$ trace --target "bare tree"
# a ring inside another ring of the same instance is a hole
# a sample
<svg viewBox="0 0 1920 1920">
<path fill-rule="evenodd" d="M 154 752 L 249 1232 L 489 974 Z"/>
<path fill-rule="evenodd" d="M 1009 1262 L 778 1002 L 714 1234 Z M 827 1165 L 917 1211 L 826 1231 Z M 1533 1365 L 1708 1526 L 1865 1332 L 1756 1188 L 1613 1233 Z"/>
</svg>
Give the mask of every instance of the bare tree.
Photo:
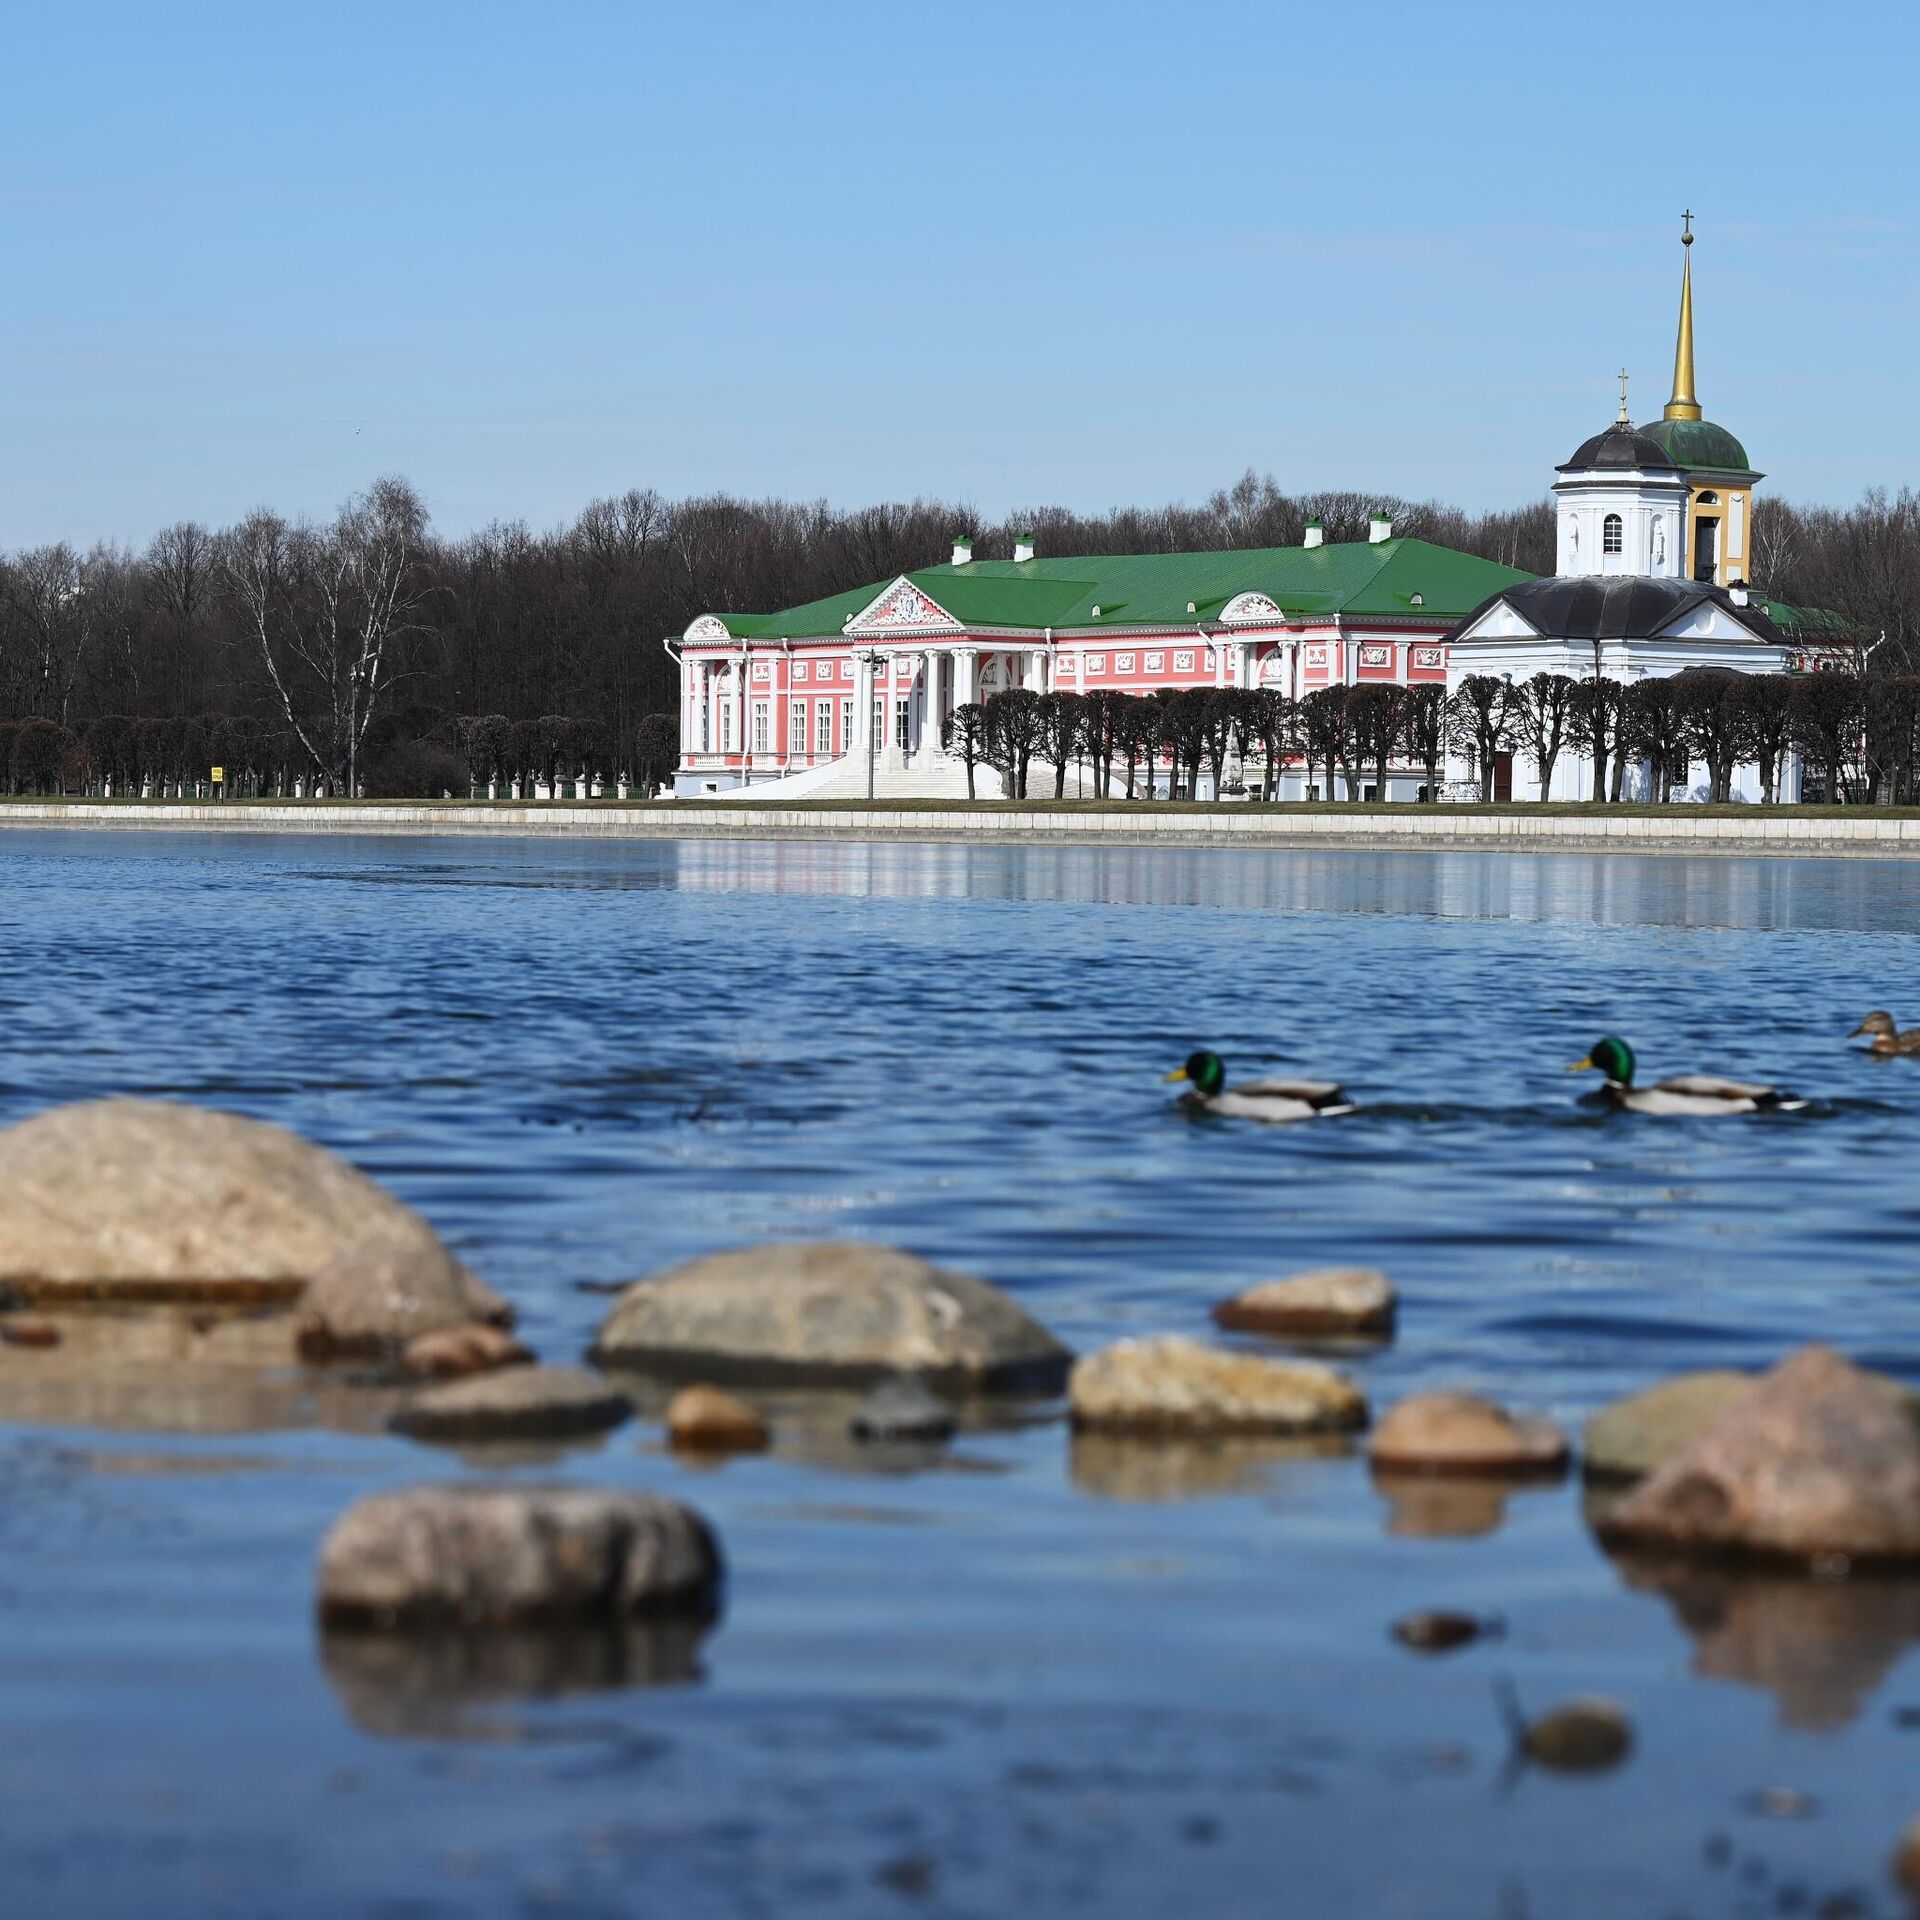
<svg viewBox="0 0 1920 1920">
<path fill-rule="evenodd" d="M 1547 802 L 1556 761 L 1567 743 L 1571 727 L 1577 684 L 1570 676 L 1539 672 L 1513 689 L 1517 739 L 1534 760 L 1540 787 L 1539 802 Z"/>
</svg>

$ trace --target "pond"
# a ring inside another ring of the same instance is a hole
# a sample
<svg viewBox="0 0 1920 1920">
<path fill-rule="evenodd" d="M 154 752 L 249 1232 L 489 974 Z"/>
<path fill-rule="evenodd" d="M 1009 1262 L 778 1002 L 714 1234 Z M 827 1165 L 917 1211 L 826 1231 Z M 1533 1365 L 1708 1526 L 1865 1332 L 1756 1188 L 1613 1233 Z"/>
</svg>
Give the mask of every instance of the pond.
<svg viewBox="0 0 1920 1920">
<path fill-rule="evenodd" d="M 1466 1916 L 1899 1912 L 1886 1857 L 1920 1804 L 1920 1581 L 1828 1585 L 1616 1566 L 1593 1543 L 1579 1485 L 1390 1503 L 1353 1450 L 1074 1441 L 1050 1409 L 873 1472 L 856 1451 L 795 1446 L 713 1470 L 678 1463 L 646 1420 L 543 1464 L 499 1468 L 329 1418 L 324 1392 L 196 1408 L 39 1394 L 17 1355 L 0 1372 L 0 1905 L 33 1914 L 1270 1913 Z M 0 1121 L 110 1091 L 193 1100 L 284 1122 L 346 1154 L 420 1209 L 518 1309 L 546 1358 L 577 1358 L 619 1282 L 702 1251 L 775 1237 L 874 1236 L 996 1280 L 1076 1349 L 1147 1331 L 1204 1332 L 1209 1304 L 1250 1280 L 1335 1261 L 1383 1266 L 1403 1294 L 1397 1340 L 1341 1356 L 1379 1407 L 1412 1388 L 1464 1385 L 1573 1424 L 1609 1398 L 1687 1367 L 1757 1367 L 1814 1337 L 1920 1385 L 1913 1170 L 1920 1064 L 1852 1054 L 1845 1035 L 1869 1006 L 1920 1018 L 1920 892 L 1907 865 L 1837 861 L 818 843 L 381 840 L 14 831 L 0 836 Z M 668 1491 L 710 1515 L 731 1565 L 725 1615 L 699 1643 L 501 1643 L 478 1661 L 323 1641 L 312 1623 L 313 1555 L 333 1516 L 368 1489 L 493 1470 Z M 1703 1124 L 1594 1114 L 1561 1069 L 1606 1031 L 1626 1034 L 1644 1066 L 1762 1073 L 1812 1098 L 1805 1114 Z M 1286 1066 L 1340 1077 L 1362 1105 L 1350 1118 L 1279 1130 L 1189 1120 L 1160 1076 L 1201 1044 L 1243 1071 Z M 1633 1716 L 1633 1756 L 1596 1778 L 1514 1770 L 1497 1694 L 1507 1683 L 1530 1710 L 1601 1692 Z M 1499 1614 L 1504 1633 L 1443 1660 L 1408 1654 L 1387 1628 L 1414 1606 Z"/>
</svg>

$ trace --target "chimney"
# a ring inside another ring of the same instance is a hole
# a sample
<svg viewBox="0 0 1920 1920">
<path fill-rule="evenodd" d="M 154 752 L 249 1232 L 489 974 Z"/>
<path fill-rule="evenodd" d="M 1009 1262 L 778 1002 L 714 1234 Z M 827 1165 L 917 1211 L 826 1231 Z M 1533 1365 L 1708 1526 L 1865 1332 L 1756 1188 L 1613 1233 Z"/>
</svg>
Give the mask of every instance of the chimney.
<svg viewBox="0 0 1920 1920">
<path fill-rule="evenodd" d="M 1016 563 L 1031 561 L 1035 556 L 1034 536 L 1031 530 L 1018 533 L 1015 537 L 1013 557 Z"/>
<path fill-rule="evenodd" d="M 1746 607 L 1749 603 L 1749 589 L 1744 579 L 1736 578 L 1729 585 L 1729 596 L 1732 604 L 1738 607 Z"/>
<path fill-rule="evenodd" d="M 1384 509 L 1376 509 L 1372 514 L 1369 525 L 1369 543 L 1374 544 L 1384 543 L 1392 537 L 1392 521 Z"/>
<path fill-rule="evenodd" d="M 1320 547 L 1324 544 L 1324 529 L 1320 519 L 1314 518 L 1307 522 L 1304 534 L 1303 545 L 1309 549 Z"/>
<path fill-rule="evenodd" d="M 968 564 L 973 560 L 972 540 L 970 535 L 959 534 L 954 537 L 952 555 L 952 564 L 957 567 Z"/>
</svg>

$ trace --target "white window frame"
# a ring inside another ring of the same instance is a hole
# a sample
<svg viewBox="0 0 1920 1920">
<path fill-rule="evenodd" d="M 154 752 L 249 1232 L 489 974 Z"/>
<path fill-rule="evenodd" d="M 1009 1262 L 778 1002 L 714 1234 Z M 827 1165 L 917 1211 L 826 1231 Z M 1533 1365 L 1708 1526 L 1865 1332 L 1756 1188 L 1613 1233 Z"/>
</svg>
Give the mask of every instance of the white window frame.
<svg viewBox="0 0 1920 1920">
<path fill-rule="evenodd" d="M 790 755 L 805 755 L 809 752 L 808 702 L 802 697 L 791 700 L 789 704 L 789 730 L 788 751 Z"/>
<path fill-rule="evenodd" d="M 756 699 L 752 704 L 752 736 L 754 744 L 751 750 L 757 754 L 764 754 L 770 751 L 770 702 Z"/>
<path fill-rule="evenodd" d="M 1622 554 L 1624 550 L 1624 517 L 1617 513 L 1609 513 L 1603 518 L 1602 533 L 1602 554 Z"/>
</svg>

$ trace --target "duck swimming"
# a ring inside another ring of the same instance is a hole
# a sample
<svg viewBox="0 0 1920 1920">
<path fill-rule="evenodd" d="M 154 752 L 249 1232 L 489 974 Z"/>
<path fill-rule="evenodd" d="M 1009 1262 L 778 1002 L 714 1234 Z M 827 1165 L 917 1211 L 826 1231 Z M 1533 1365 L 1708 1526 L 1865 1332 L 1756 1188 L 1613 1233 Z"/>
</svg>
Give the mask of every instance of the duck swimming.
<svg viewBox="0 0 1920 1920">
<path fill-rule="evenodd" d="M 1354 1104 L 1343 1100 L 1340 1084 L 1277 1076 L 1226 1087 L 1224 1062 L 1216 1052 L 1201 1050 L 1191 1054 L 1184 1064 L 1165 1076 L 1167 1082 L 1188 1082 L 1188 1090 L 1180 1097 L 1187 1108 L 1225 1117 L 1240 1117 L 1271 1123 L 1288 1123 L 1319 1117 L 1332 1117 L 1354 1112 Z"/>
<path fill-rule="evenodd" d="M 1618 1108 L 1649 1115 L 1690 1117 L 1804 1109 L 1808 1102 L 1766 1084 L 1737 1081 L 1704 1074 L 1676 1075 L 1644 1088 L 1633 1085 L 1637 1062 L 1630 1046 L 1617 1036 L 1607 1036 L 1595 1044 L 1587 1056 L 1569 1066 L 1567 1072 L 1598 1071 L 1607 1076 L 1602 1096 Z"/>
<path fill-rule="evenodd" d="M 1875 1010 L 1868 1013 L 1849 1037 L 1872 1035 L 1868 1052 L 1879 1057 L 1909 1056 L 1920 1055 L 1920 1027 L 1901 1032 L 1890 1013 L 1883 1010 Z"/>
</svg>

